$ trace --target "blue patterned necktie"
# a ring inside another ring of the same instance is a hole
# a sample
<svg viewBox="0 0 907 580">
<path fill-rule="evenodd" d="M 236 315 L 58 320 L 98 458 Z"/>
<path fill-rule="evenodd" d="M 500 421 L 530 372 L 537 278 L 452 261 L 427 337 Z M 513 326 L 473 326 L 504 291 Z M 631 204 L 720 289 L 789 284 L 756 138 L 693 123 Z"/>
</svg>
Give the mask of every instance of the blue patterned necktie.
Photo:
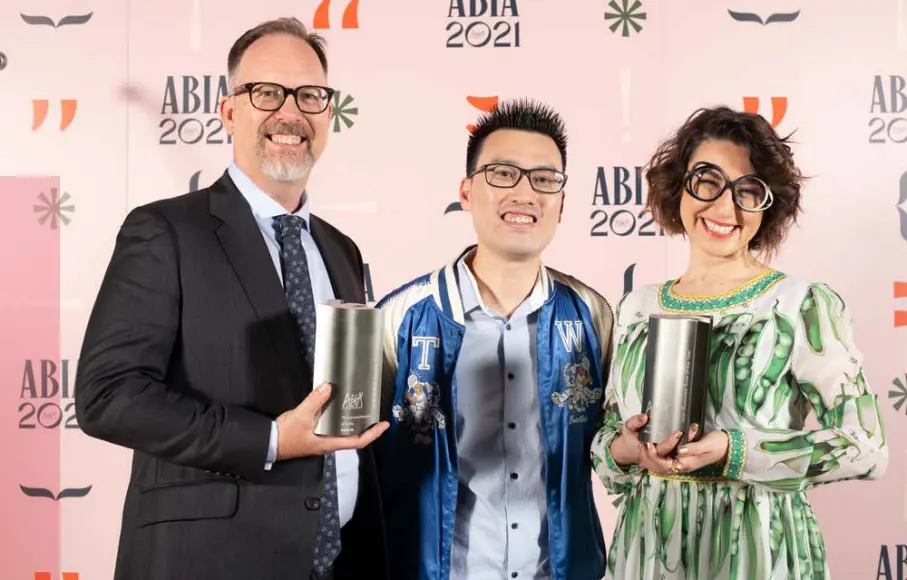
<svg viewBox="0 0 907 580">
<path fill-rule="evenodd" d="M 301 231 L 305 226 L 305 220 L 298 216 L 286 214 L 273 218 L 273 226 L 279 243 L 285 290 L 290 310 L 297 325 L 301 344 L 301 351 L 310 369 L 313 368 L 316 318 L 313 292 L 306 255 L 301 240 Z M 324 460 L 324 489 L 320 508 L 321 520 L 318 533 L 313 570 L 315 577 L 319 577 L 327 571 L 340 551 L 340 531 L 338 507 L 336 467 L 334 453 L 327 453 Z"/>
</svg>

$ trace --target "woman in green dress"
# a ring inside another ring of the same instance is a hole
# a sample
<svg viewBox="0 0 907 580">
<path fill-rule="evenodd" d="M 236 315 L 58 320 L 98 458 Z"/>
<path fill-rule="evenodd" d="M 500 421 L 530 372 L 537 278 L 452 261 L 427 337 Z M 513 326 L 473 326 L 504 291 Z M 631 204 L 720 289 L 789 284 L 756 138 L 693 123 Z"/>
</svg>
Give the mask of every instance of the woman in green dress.
<svg viewBox="0 0 907 580">
<path fill-rule="evenodd" d="M 685 235 L 691 251 L 686 272 L 677 279 L 636 289 L 623 297 L 615 310 L 613 364 L 605 396 L 603 422 L 590 450 L 596 473 L 610 492 L 621 496 L 618 522 L 609 546 L 607 578 L 652 580 L 699 579 L 775 580 L 829 578 L 824 543 L 805 490 L 834 481 L 881 478 L 888 464 L 888 451 L 876 397 L 867 384 L 862 365 L 863 355 L 854 344 L 850 309 L 828 284 L 801 279 L 766 266 L 759 257 L 774 254 L 800 209 L 801 176 L 788 145 L 762 117 L 722 107 L 697 111 L 656 153 L 647 172 L 648 206 L 657 222 L 669 233 Z M 711 316 L 713 326 L 706 415 L 700 440 L 680 445 L 680 432 L 655 446 L 641 444 L 637 433 L 647 420 L 641 409 L 648 316 L 654 313 L 687 313 Z M 819 427 L 805 425 L 811 411 Z"/>
</svg>

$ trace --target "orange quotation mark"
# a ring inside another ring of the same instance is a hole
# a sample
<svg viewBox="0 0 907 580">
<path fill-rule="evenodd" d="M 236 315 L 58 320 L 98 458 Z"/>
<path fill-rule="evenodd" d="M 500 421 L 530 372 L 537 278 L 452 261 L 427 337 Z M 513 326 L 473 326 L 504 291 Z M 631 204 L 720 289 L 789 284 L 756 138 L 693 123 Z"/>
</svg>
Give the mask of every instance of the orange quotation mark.
<svg viewBox="0 0 907 580">
<path fill-rule="evenodd" d="M 484 112 L 491 112 L 492 109 L 498 105 L 499 100 L 499 96 L 480 97 L 472 96 L 467 96 L 466 99 L 474 108 Z M 466 129 L 472 134 L 475 130 L 475 125 L 469 124 Z"/>
<path fill-rule="evenodd" d="M 771 97 L 772 114 L 771 125 L 774 129 L 781 123 L 785 116 L 787 111 L 788 101 L 787 97 Z M 743 97 L 743 107 L 745 112 L 755 114 L 759 112 L 760 104 L 760 97 Z"/>
<path fill-rule="evenodd" d="M 77 100 L 73 99 L 60 99 L 61 113 L 60 130 L 65 131 L 71 124 L 75 116 L 77 108 Z M 33 102 L 33 123 L 32 130 L 35 131 L 42 126 L 46 119 L 49 109 L 49 101 L 46 99 L 35 99 Z"/>
<path fill-rule="evenodd" d="M 61 572 L 61 580 L 79 580 L 79 573 L 75 572 Z M 51 572 L 34 572 L 34 580 L 52 580 Z"/>
<path fill-rule="evenodd" d="M 894 310 L 894 328 L 903 327 L 907 326 L 907 310 Z M 907 298 L 907 282 L 894 282 L 894 299 L 902 299 Z"/>
<path fill-rule="evenodd" d="M 341 25 L 343 29 L 359 29 L 358 12 L 359 0 L 350 0 L 343 13 Z M 329 18 L 331 0 L 322 0 L 316 9 L 314 16 L 313 28 L 318 29 L 330 29 L 330 16 Z"/>
</svg>

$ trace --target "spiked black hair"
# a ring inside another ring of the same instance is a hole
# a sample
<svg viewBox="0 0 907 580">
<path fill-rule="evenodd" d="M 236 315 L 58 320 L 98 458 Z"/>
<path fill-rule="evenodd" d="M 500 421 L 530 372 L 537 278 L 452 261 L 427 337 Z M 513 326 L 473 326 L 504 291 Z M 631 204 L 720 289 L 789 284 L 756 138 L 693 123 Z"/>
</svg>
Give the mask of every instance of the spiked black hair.
<svg viewBox="0 0 907 580">
<path fill-rule="evenodd" d="M 475 170 L 482 146 L 486 138 L 496 130 L 507 129 L 523 130 L 540 133 L 549 137 L 554 141 L 560 152 L 564 171 L 566 168 L 566 151 L 567 139 L 565 125 L 560 115 L 547 105 L 526 99 L 501 102 L 477 122 L 468 142 L 466 158 L 466 175 L 470 174 Z"/>
</svg>

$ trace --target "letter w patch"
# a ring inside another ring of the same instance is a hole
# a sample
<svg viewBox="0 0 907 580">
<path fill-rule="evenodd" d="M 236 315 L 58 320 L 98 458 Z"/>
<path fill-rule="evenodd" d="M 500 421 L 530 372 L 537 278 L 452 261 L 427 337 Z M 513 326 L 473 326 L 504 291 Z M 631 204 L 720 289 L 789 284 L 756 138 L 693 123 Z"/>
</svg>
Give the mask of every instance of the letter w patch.
<svg viewBox="0 0 907 580">
<path fill-rule="evenodd" d="M 582 321 L 555 321 L 555 325 L 565 349 L 568 353 L 573 352 L 574 347 L 578 353 L 583 351 L 583 342 Z"/>
</svg>

